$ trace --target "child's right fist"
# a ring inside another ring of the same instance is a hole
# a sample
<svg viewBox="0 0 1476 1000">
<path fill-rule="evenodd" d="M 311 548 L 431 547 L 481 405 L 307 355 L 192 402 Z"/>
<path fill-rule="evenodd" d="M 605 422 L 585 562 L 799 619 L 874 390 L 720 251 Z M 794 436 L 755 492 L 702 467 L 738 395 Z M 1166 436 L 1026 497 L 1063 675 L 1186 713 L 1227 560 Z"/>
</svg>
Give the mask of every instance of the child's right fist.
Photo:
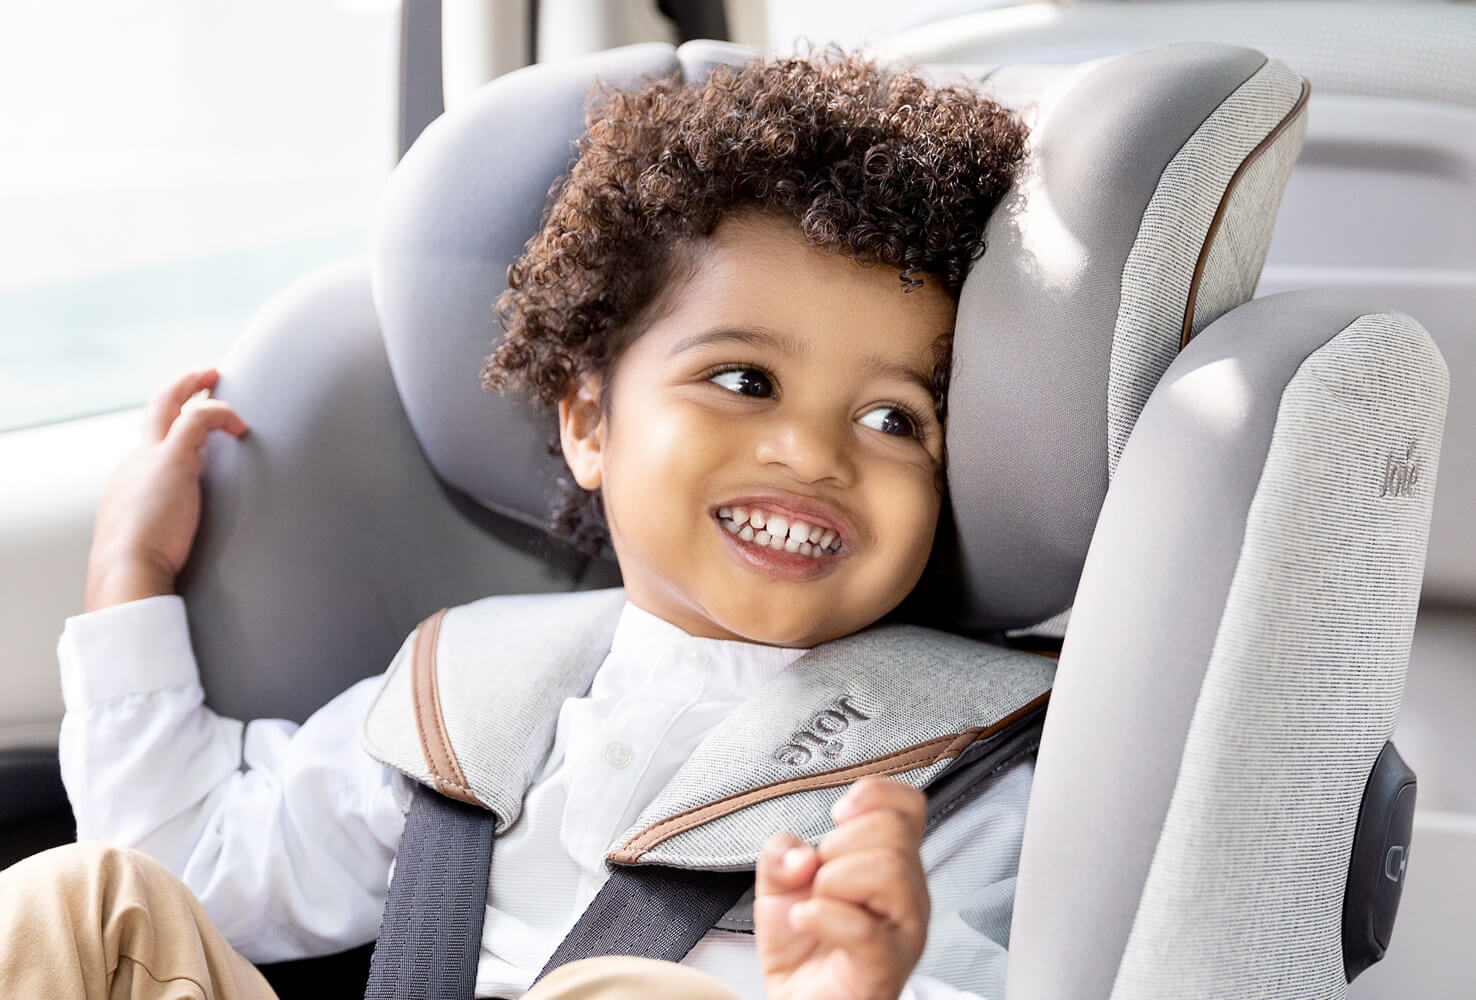
<svg viewBox="0 0 1476 1000">
<path fill-rule="evenodd" d="M 777 833 L 765 842 L 756 871 L 754 911 L 757 950 L 768 1000 L 896 1000 L 924 950 L 931 906 L 920 851 L 928 806 L 922 791 L 898 781 L 870 775 L 857 782 L 830 810 L 836 825 L 815 848 L 789 833 Z"/>
<path fill-rule="evenodd" d="M 199 482 L 202 466 L 201 451 L 210 432 L 219 429 L 238 437 L 248 430 L 239 416 L 223 401 L 209 399 L 187 402 L 198 391 L 215 387 L 219 373 L 213 369 L 187 373 L 156 395 L 147 406 L 143 441 L 124 458 L 105 486 L 96 516 L 86 589 L 86 610 L 91 611 L 132 600 L 173 592 L 175 580 L 188 555 L 199 523 L 201 498 Z"/>
</svg>

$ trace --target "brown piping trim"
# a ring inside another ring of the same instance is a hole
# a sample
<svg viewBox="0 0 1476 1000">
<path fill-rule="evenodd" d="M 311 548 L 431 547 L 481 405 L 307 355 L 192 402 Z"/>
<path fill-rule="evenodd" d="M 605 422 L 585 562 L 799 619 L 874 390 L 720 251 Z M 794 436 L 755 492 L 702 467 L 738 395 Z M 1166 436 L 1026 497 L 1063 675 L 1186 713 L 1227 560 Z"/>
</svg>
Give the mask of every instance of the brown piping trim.
<svg viewBox="0 0 1476 1000">
<path fill-rule="evenodd" d="M 439 698 L 435 655 L 441 624 L 448 610 L 443 608 L 423 621 L 418 628 L 412 651 L 412 697 L 416 726 L 424 759 L 429 768 L 436 787 L 443 795 L 471 804 L 486 807 L 471 790 L 458 763 L 447 734 Z"/>
<path fill-rule="evenodd" d="M 1181 330 L 1180 350 L 1187 346 L 1192 334 L 1193 320 L 1199 286 L 1209 253 L 1237 184 L 1250 165 L 1260 156 L 1299 115 L 1305 109 L 1310 93 L 1310 82 L 1303 77 L 1299 98 L 1293 107 L 1277 125 L 1248 155 L 1237 168 L 1230 179 L 1212 220 L 1193 273 Z"/>
<path fill-rule="evenodd" d="M 672 837 L 755 804 L 793 793 L 849 784 L 869 775 L 889 775 L 928 766 L 946 759 L 955 758 L 975 742 L 992 736 L 1044 706 L 1051 694 L 1048 690 L 1027 704 L 988 727 L 975 727 L 920 743 L 869 760 L 800 777 L 780 780 L 688 809 L 656 822 L 633 835 L 607 856 L 609 861 L 619 864 L 635 864 L 643 854 Z"/>
</svg>

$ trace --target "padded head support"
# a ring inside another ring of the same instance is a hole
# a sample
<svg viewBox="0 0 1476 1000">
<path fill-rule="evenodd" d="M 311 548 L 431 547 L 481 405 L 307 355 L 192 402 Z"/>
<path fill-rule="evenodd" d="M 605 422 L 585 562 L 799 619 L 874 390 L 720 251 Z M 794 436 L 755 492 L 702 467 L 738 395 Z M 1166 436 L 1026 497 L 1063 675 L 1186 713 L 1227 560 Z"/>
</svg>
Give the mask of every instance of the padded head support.
<svg viewBox="0 0 1476 1000">
<path fill-rule="evenodd" d="M 504 76 L 428 127 L 394 172 L 387 187 L 372 250 L 373 290 L 392 371 L 419 442 L 440 477 L 489 508 L 541 528 L 547 524 L 550 490 L 563 464 L 546 453 L 552 427 L 548 414 L 518 398 L 486 392 L 479 384 L 480 366 L 502 335 L 493 304 L 506 287 L 506 271 L 540 227 L 552 186 L 572 166 L 575 140 L 585 129 L 586 102 L 595 81 L 621 87 L 677 72 L 706 76 L 720 59 L 746 60 L 751 50 L 721 43 L 696 42 L 676 50 L 664 43 L 639 44 L 567 62 L 536 65 Z"/>
<path fill-rule="evenodd" d="M 1070 607 L 1113 469 L 1147 397 L 1181 347 L 1207 324 L 1253 296 L 1281 196 L 1305 130 L 1306 84 L 1283 65 L 1244 48 L 1196 44 L 1166 46 L 1068 69 L 1053 81 L 1029 69 L 999 71 L 988 82 L 1001 89 L 1023 74 L 1046 88 L 1036 106 L 1031 158 L 1013 193 L 990 222 L 986 253 L 975 265 L 961 295 L 950 396 L 949 478 L 958 529 L 961 595 L 956 620 L 982 629 L 1028 626 Z"/>
<path fill-rule="evenodd" d="M 958 597 L 939 624 L 973 630 L 1031 625 L 1070 606 L 1113 463 L 1149 391 L 1188 336 L 1253 293 L 1286 175 L 1300 143 L 1305 84 L 1284 67 L 1251 50 L 1219 45 L 1176 45 L 1074 67 L 997 72 L 990 82 L 1004 103 L 1023 109 L 1033 129 L 1030 164 L 990 224 L 987 249 L 963 288 L 956 341 L 949 436 L 950 481 L 961 558 L 943 592 Z M 539 226 L 549 189 L 568 168 L 593 81 L 625 86 L 674 71 L 699 80 L 717 63 L 752 57 L 741 47 L 702 42 L 679 48 L 654 43 L 599 53 L 579 61 L 529 67 L 501 78 L 427 129 L 392 177 L 372 254 L 374 295 L 393 374 L 418 440 L 440 478 L 491 510 L 542 527 L 558 460 L 546 454 L 552 423 L 535 407 L 481 390 L 477 371 L 501 334 L 493 309 L 510 264 Z"/>
</svg>

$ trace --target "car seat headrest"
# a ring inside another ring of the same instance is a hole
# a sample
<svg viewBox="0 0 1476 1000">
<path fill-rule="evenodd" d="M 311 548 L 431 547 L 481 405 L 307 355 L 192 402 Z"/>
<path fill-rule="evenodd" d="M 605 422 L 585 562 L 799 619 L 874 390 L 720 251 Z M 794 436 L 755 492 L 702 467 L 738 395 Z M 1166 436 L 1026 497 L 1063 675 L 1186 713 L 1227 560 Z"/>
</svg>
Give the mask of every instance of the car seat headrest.
<svg viewBox="0 0 1476 1000">
<path fill-rule="evenodd" d="M 1116 458 L 1149 392 L 1182 344 L 1207 323 L 1252 296 L 1281 195 L 1304 130 L 1305 83 L 1284 66 L 1251 50 L 1221 44 L 1171 45 L 1073 67 L 1000 68 L 987 76 L 982 89 L 1020 111 L 1032 129 L 1028 162 L 987 228 L 987 252 L 974 264 L 961 294 L 949 404 L 949 482 L 958 547 L 943 584 L 942 625 L 974 630 L 1028 627 L 1069 607 Z M 373 290 L 391 369 L 418 441 L 440 479 L 490 509 L 541 528 L 560 461 L 547 451 L 554 430 L 547 414 L 523 401 L 482 391 L 477 373 L 501 334 L 492 304 L 506 287 L 506 270 L 539 227 L 550 187 L 569 170 L 593 81 L 622 86 L 680 71 L 687 79 L 703 79 L 716 64 L 753 57 L 742 46 L 696 41 L 680 47 L 644 44 L 520 70 L 494 81 L 427 129 L 392 175 L 372 247 Z"/>
</svg>

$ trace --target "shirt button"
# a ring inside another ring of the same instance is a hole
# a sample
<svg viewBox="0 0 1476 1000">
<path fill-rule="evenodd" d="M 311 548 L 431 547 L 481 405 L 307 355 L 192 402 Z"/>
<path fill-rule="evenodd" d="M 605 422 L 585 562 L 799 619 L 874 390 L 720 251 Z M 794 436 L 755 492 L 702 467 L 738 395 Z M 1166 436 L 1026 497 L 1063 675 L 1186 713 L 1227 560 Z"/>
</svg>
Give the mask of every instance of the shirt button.
<svg viewBox="0 0 1476 1000">
<path fill-rule="evenodd" d="M 607 763 L 616 769 L 623 769 L 630 763 L 633 757 L 632 749 L 626 742 L 616 740 L 606 745 L 604 752 L 604 757 Z"/>
<path fill-rule="evenodd" d="M 693 665 L 700 666 L 705 666 L 709 664 L 711 660 L 710 656 L 705 650 L 697 649 L 691 651 L 688 658 Z"/>
</svg>

